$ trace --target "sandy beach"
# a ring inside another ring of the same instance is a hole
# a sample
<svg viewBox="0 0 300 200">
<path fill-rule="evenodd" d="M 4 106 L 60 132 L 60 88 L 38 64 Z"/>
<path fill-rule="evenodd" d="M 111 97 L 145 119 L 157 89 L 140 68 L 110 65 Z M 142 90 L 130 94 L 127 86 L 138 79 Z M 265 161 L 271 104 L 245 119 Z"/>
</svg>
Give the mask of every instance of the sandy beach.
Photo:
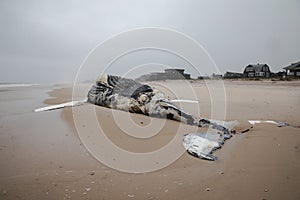
<svg viewBox="0 0 300 200">
<path fill-rule="evenodd" d="M 278 127 L 273 124 L 256 124 L 247 132 L 234 135 L 221 149 L 213 154 L 218 157 L 218 161 L 207 161 L 192 156 L 185 152 L 164 168 L 146 173 L 130 173 L 116 170 L 97 160 L 83 144 L 74 123 L 72 108 L 35 113 L 34 109 L 44 106 L 66 102 L 72 100 L 72 85 L 35 85 L 37 86 L 0 88 L 0 159 L 1 163 L 0 178 L 0 199 L 189 199 L 285 199 L 295 200 L 300 199 L 300 128 L 288 127 Z M 181 81 L 172 81 L 149 83 L 165 92 L 172 98 L 199 100 L 199 104 L 184 103 L 180 105 L 186 111 L 195 115 L 200 113 L 201 117 L 225 120 L 237 120 L 242 122 L 241 130 L 251 125 L 244 123 L 248 120 L 273 120 L 300 126 L 300 81 L 235 81 L 225 80 L 224 85 L 217 81 L 209 81 L 208 85 L 203 81 L 194 81 L 188 84 L 195 93 L 191 96 L 189 91 Z M 85 105 L 75 108 L 85 118 L 84 110 L 92 110 L 108 139 L 120 148 L 130 152 L 141 153 L 152 152 L 165 146 L 172 141 L 174 134 L 181 136 L 188 133 L 203 131 L 203 130 L 173 121 L 153 118 L 137 114 L 128 113 L 90 105 Z M 153 137 L 143 138 L 133 137 L 129 134 L 149 134 L 158 126 L 162 126 Z M 87 134 L 98 129 L 88 124 L 82 124 L 80 129 L 82 135 L 85 130 Z M 114 157 L 112 152 L 104 152 L 110 162 L 118 162 L 119 157 Z M 183 145 L 179 142 L 177 151 L 182 151 Z M 82 96 L 91 85 L 86 84 Z M 127 167 L 136 163 L 129 163 Z"/>
</svg>

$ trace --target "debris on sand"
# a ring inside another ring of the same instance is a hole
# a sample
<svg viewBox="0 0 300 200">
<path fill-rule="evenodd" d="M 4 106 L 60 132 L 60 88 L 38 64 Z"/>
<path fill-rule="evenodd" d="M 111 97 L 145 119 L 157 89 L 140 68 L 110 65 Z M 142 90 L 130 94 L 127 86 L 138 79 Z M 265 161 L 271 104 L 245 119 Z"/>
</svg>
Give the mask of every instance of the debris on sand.
<svg viewBox="0 0 300 200">
<path fill-rule="evenodd" d="M 132 194 L 128 194 L 129 199 L 130 198 L 134 198 L 136 196 Z"/>
<path fill-rule="evenodd" d="M 269 120 L 248 120 L 249 123 L 253 125 L 261 123 L 265 123 L 274 124 L 278 126 L 279 127 L 284 127 L 289 126 L 295 128 L 300 128 L 300 126 L 297 126 L 289 124 L 284 122 Z"/>
<path fill-rule="evenodd" d="M 90 174 L 91 176 L 95 175 L 95 172 L 91 172 Z"/>
</svg>

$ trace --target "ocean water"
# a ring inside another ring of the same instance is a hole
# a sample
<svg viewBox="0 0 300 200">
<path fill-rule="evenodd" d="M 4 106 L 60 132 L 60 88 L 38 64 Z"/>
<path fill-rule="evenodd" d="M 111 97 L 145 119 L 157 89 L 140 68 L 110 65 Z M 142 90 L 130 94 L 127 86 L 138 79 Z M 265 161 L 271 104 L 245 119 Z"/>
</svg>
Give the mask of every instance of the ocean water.
<svg viewBox="0 0 300 200">
<path fill-rule="evenodd" d="M 33 84 L 19 83 L 0 83 L 0 88 L 5 88 L 20 87 L 27 87 L 36 86 L 39 84 Z"/>
<path fill-rule="evenodd" d="M 1 121 L 1 117 L 7 116 L 14 115 L 29 113 L 34 112 L 32 111 L 38 107 L 46 106 L 42 101 L 48 97 L 47 92 L 52 90 L 52 87 L 40 85 L 28 84 L 0 84 L 0 123 Z"/>
</svg>

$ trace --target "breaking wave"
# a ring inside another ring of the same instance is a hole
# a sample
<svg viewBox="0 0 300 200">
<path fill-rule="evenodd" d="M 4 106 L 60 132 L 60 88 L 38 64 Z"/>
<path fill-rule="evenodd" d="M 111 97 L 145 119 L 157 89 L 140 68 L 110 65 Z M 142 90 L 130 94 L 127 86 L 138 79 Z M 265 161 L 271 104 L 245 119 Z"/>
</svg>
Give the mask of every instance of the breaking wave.
<svg viewBox="0 0 300 200">
<path fill-rule="evenodd" d="M 0 88 L 5 88 L 20 87 L 29 87 L 39 85 L 37 84 L 32 84 L 18 83 L 0 83 Z"/>
</svg>

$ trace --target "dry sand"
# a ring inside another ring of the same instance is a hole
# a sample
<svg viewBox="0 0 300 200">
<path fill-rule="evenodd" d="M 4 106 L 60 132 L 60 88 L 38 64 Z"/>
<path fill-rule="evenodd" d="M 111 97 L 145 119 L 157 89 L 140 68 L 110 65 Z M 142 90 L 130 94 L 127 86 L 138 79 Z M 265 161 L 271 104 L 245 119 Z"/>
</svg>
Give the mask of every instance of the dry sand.
<svg viewBox="0 0 300 200">
<path fill-rule="evenodd" d="M 70 87 L 63 85 L 54 86 L 38 86 L 19 88 L 0 89 L 0 159 L 1 163 L 0 178 L 0 199 L 296 199 L 300 199 L 300 174 L 300 129 L 289 127 L 280 128 L 270 124 L 259 124 L 246 133 L 236 135 L 226 143 L 224 147 L 214 154 L 220 158 L 214 162 L 202 160 L 185 153 L 169 166 L 153 172 L 137 174 L 121 172 L 108 167 L 95 159 L 88 152 L 78 137 L 70 108 L 38 113 L 31 112 L 34 108 L 69 101 L 71 97 L 72 91 Z M 223 119 L 224 109 L 218 109 L 226 106 L 225 120 L 238 120 L 244 122 L 250 119 L 273 120 L 286 122 L 295 125 L 300 125 L 300 82 L 242 81 L 225 81 L 226 101 L 220 95 L 224 89 L 216 81 L 208 83 L 209 89 L 203 81 L 190 83 L 200 101 L 199 105 L 195 104 L 182 104 L 185 110 L 193 114 L 201 114 L 202 117 Z M 89 105 L 78 107 L 78 109 L 94 108 L 99 122 L 108 138 L 122 149 L 138 153 L 153 151 L 162 147 L 169 143 L 176 133 L 180 135 L 196 131 L 204 131 L 177 122 L 160 119 L 151 119 L 145 116 L 127 113 Z M 191 96 L 185 85 L 179 81 L 166 81 L 168 82 L 151 83 L 165 92 L 171 97 L 185 98 Z M 120 124 L 116 124 L 115 119 L 126 121 L 129 117 L 131 121 L 127 125 L 128 131 L 134 134 L 151 134 L 152 127 L 165 123 L 160 131 L 153 137 L 144 139 L 131 137 L 120 128 Z M 95 127 L 81 127 L 88 132 Z M 110 151 L 105 154 L 110 158 Z"/>
</svg>

